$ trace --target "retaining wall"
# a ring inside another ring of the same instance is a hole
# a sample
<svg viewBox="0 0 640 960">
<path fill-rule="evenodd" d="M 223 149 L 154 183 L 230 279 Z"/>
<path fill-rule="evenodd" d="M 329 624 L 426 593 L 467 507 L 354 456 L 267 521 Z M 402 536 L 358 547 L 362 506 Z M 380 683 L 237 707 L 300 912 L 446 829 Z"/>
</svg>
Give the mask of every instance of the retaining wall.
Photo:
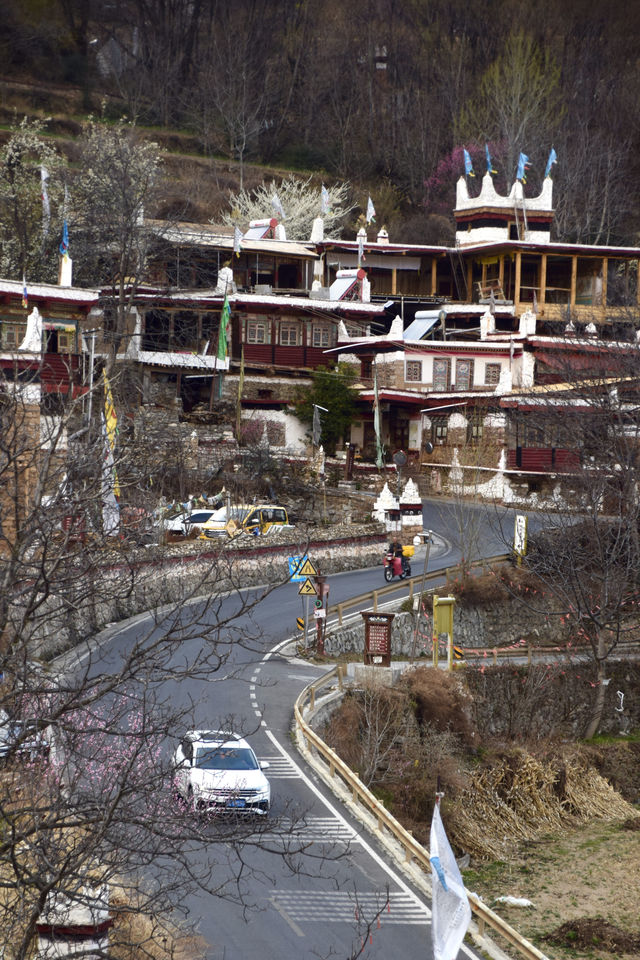
<svg viewBox="0 0 640 960">
<path fill-rule="evenodd" d="M 58 655 L 112 623 L 169 604 L 180 604 L 198 596 L 209 597 L 243 587 L 282 583 L 289 578 L 288 556 L 308 554 L 319 573 L 326 574 L 380 564 L 386 536 L 378 524 L 293 531 L 262 538 L 242 538 L 213 545 L 196 541 L 142 550 L 112 552 L 111 562 L 99 564 L 66 577 L 57 590 L 53 581 L 51 595 L 41 600 L 37 620 L 29 626 L 34 656 L 51 657 Z M 16 607 L 16 619 L 21 611 Z"/>
</svg>

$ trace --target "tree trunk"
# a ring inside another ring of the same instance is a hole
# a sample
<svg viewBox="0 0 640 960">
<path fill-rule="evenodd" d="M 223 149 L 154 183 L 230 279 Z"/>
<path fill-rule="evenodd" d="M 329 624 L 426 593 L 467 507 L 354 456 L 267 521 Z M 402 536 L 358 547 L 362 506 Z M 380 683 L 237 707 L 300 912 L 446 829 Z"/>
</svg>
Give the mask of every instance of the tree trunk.
<svg viewBox="0 0 640 960">
<path fill-rule="evenodd" d="M 598 637 L 598 643 L 597 666 L 597 684 L 592 712 L 587 725 L 584 735 L 585 739 L 591 739 L 597 734 L 603 714 L 606 690 L 606 674 L 605 645 L 603 637 Z"/>
</svg>

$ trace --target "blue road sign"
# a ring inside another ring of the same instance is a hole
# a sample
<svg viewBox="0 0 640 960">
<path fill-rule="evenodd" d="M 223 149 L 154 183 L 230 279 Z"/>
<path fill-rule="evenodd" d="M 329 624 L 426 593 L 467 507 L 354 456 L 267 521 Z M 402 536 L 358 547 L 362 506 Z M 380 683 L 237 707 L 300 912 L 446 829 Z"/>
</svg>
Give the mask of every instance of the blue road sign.
<svg viewBox="0 0 640 960">
<path fill-rule="evenodd" d="M 306 579 L 306 575 L 302 574 L 301 571 L 307 560 L 307 555 L 303 556 L 292 556 L 288 557 L 288 561 L 290 580 L 294 582 L 298 581 L 302 581 Z"/>
</svg>

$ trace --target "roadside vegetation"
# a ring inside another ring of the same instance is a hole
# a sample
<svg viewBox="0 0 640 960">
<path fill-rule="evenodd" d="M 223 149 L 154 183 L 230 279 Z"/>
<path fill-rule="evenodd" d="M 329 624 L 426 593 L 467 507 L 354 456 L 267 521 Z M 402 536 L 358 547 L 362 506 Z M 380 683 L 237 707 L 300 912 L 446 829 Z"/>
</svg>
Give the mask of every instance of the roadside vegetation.
<svg viewBox="0 0 640 960">
<path fill-rule="evenodd" d="M 544 698 L 541 711 L 529 714 L 532 681 L 525 670 L 506 666 L 448 673 L 418 665 L 391 688 L 378 683 L 349 692 L 320 734 L 417 840 L 428 848 L 430 824 L 436 790 L 443 790 L 442 810 L 448 834 L 464 866 L 465 884 L 537 946 L 559 958 L 637 957 L 639 880 L 632 866 L 640 855 L 640 733 L 609 737 L 587 742 L 550 732 L 541 737 L 541 726 L 548 725 L 549 704 L 563 692 L 551 683 L 545 668 L 531 669 Z M 519 711 L 533 718 L 529 731 L 510 736 L 499 727 L 506 714 Z M 526 908 L 499 901 L 501 896 L 532 901 Z M 491 699 L 492 710 L 477 707 L 482 699 Z M 633 691 L 640 689 L 638 673 L 634 671 Z"/>
</svg>

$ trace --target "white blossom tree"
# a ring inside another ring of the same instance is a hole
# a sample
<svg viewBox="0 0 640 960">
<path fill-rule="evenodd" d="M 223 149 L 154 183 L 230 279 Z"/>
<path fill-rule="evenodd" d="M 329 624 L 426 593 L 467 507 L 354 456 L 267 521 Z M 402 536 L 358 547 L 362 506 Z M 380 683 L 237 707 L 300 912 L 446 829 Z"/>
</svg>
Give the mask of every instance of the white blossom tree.
<svg viewBox="0 0 640 960">
<path fill-rule="evenodd" d="M 58 246 L 60 242 L 62 225 L 62 210 L 67 163 L 50 141 L 43 138 L 44 123 L 24 118 L 19 125 L 13 127 L 8 142 L 0 151 L 0 276 L 19 279 L 24 275 L 28 282 L 51 282 L 56 280 L 58 269 Z"/>
<path fill-rule="evenodd" d="M 285 214 L 284 223 L 288 239 L 309 240 L 314 219 L 321 215 L 322 205 L 321 185 L 312 184 L 313 177 L 302 179 L 292 174 L 278 183 L 265 181 L 252 191 L 243 190 L 231 195 L 229 200 L 231 211 L 222 218 L 224 222 L 230 224 L 246 224 L 253 219 L 263 219 L 274 215 L 272 200 L 275 194 L 279 199 Z M 323 213 L 325 236 L 337 236 L 349 213 L 357 206 L 351 201 L 349 182 L 327 186 L 328 200 L 328 211 Z"/>
</svg>

